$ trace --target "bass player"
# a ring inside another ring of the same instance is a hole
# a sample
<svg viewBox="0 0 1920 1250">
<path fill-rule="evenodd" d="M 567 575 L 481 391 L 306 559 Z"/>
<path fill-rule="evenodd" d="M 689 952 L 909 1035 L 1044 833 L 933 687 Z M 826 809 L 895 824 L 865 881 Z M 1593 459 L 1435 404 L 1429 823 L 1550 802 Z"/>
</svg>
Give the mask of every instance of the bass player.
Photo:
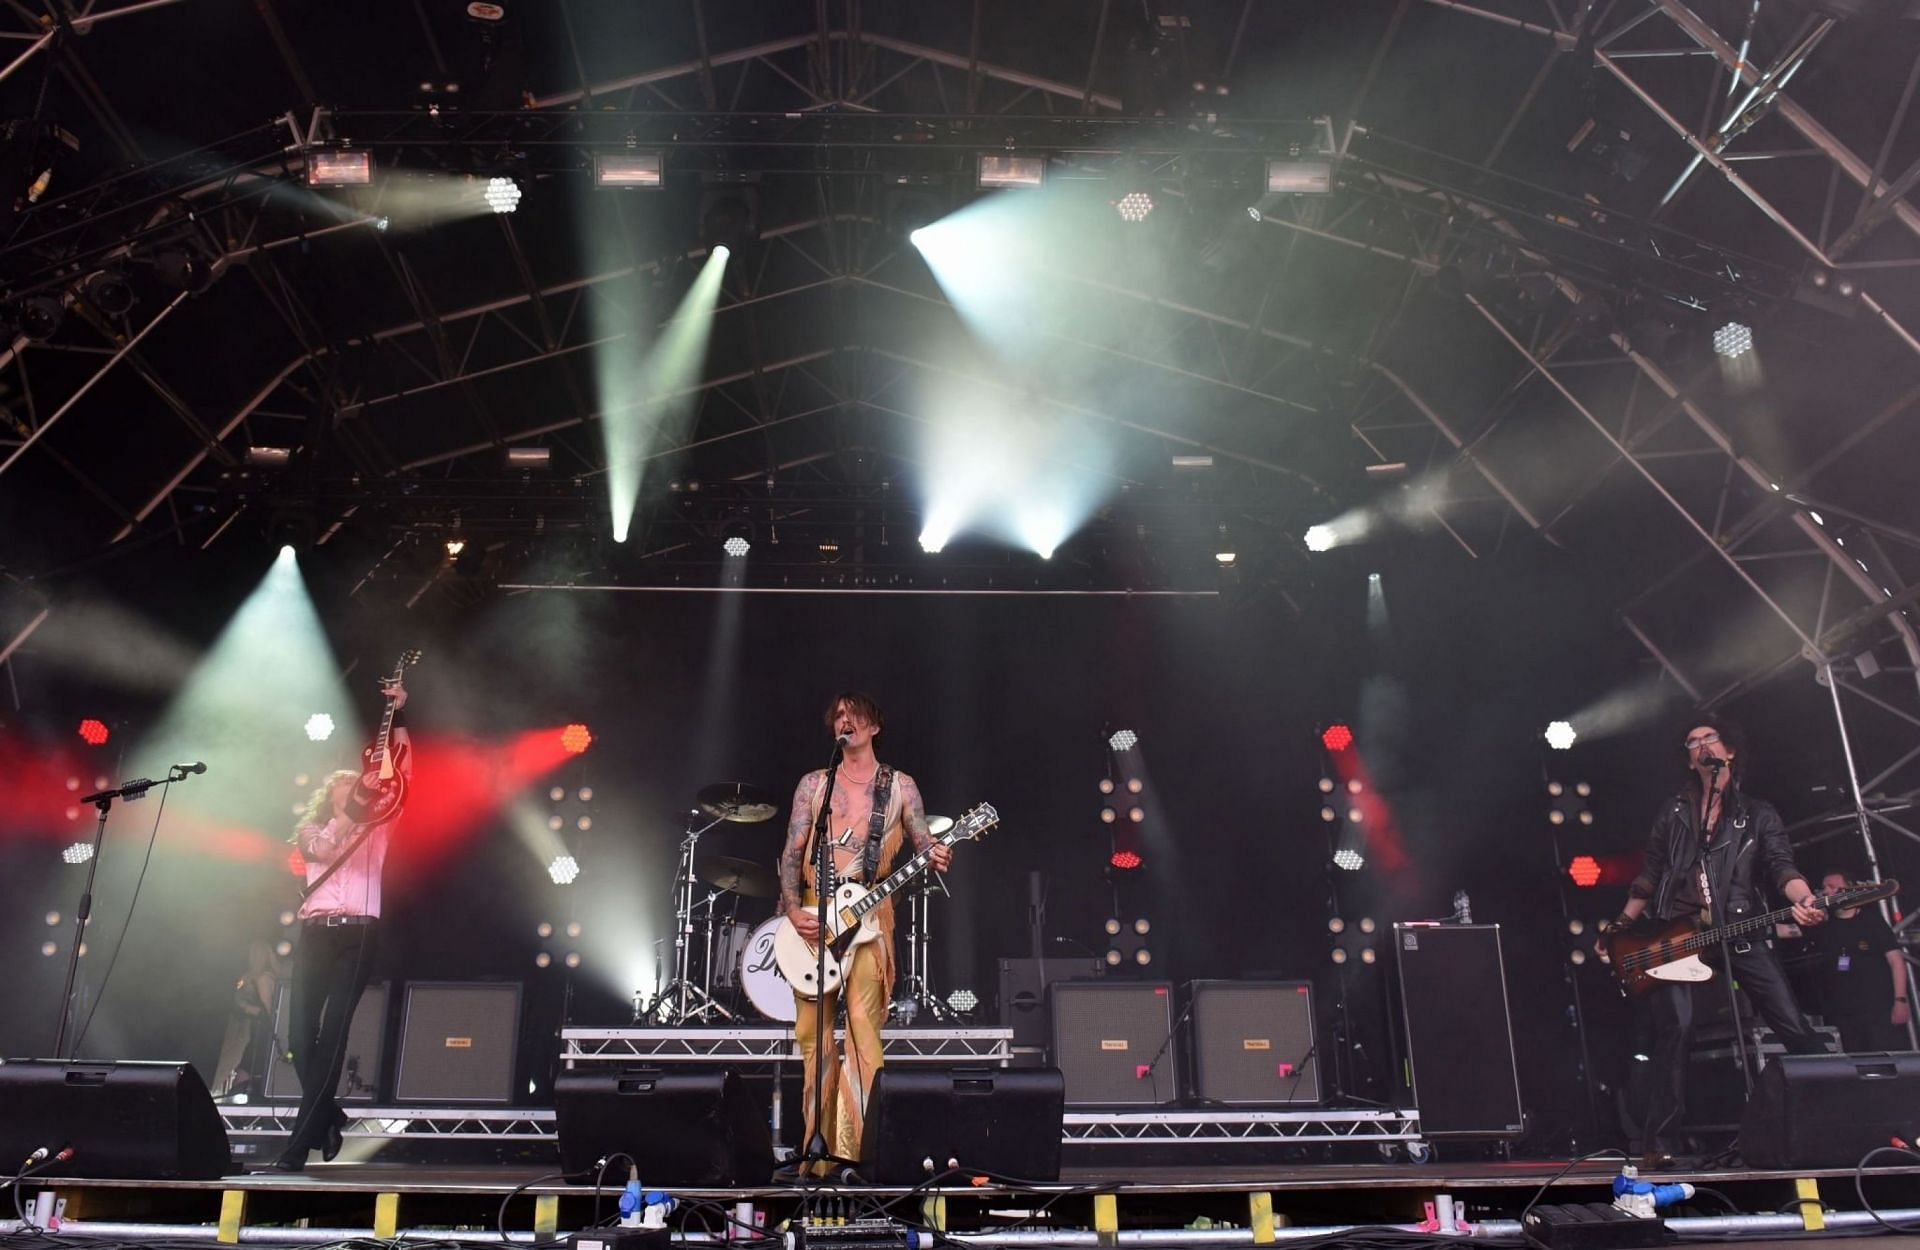
<svg viewBox="0 0 1920 1250">
<path fill-rule="evenodd" d="M 856 946 L 844 970 L 847 1046 L 844 1056 L 832 1032 L 838 993 L 821 994 L 819 1001 L 796 995 L 796 1041 L 802 1053 L 807 1142 L 822 1141 L 829 1159 L 814 1161 L 819 1171 L 828 1171 L 832 1160 L 858 1161 L 867 1099 L 883 1061 L 880 1031 L 889 1011 L 894 977 L 892 904 L 888 899 L 873 912 L 881 938 Z M 832 698 L 825 713 L 825 727 L 843 743 L 825 825 L 833 878 L 873 884 L 886 875 L 904 840 L 910 840 L 916 852 L 926 851 L 936 871 L 948 868 L 953 848 L 935 841 L 929 830 L 921 794 L 913 777 L 879 762 L 873 740 L 883 729 L 884 717 L 872 697 L 850 690 Z M 820 940 L 819 914 L 812 904 L 824 885 L 817 878 L 813 838 L 827 776 L 826 769 L 804 775 L 796 788 L 786 842 L 779 862 L 782 908 L 798 934 L 812 944 Z"/>
<path fill-rule="evenodd" d="M 1826 920 L 1805 877 L 1795 865 L 1780 816 L 1770 803 L 1747 795 L 1742 787 L 1745 763 L 1743 734 L 1735 722 L 1713 715 L 1697 716 L 1683 739 L 1688 776 L 1683 789 L 1663 806 L 1653 823 L 1643 870 L 1630 886 L 1629 898 L 1613 927 L 1632 927 L 1645 913 L 1662 922 L 1689 918 L 1714 927 L 1765 908 L 1762 891 L 1777 890 L 1793 908 L 1794 922 L 1808 927 Z M 1696 987 L 1708 993 L 1728 993 L 1718 977 L 1701 983 L 1663 982 L 1650 993 L 1655 1039 L 1646 1103 L 1640 1120 L 1642 1149 L 1649 1167 L 1671 1166 L 1684 1104 L 1684 1085 L 1693 1029 Z M 1758 938 L 1730 943 L 1732 971 L 1752 1004 L 1790 1053 L 1823 1053 L 1825 1044 L 1802 1015 L 1780 963 L 1767 941 Z"/>
</svg>

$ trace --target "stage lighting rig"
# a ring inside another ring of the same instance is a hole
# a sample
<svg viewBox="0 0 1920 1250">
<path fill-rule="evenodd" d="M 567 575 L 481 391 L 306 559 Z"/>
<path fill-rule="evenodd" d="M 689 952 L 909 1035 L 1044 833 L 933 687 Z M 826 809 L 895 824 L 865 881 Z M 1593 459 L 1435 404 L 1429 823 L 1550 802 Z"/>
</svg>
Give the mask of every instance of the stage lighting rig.
<svg viewBox="0 0 1920 1250">
<path fill-rule="evenodd" d="M 1044 184 L 1047 160 L 1041 155 L 1014 153 L 983 153 L 978 157 L 977 184 L 981 189 L 1010 188 L 1038 188 Z"/>
<path fill-rule="evenodd" d="M 373 171 L 372 156 L 368 151 L 312 149 L 306 153 L 306 181 L 309 186 L 362 186 L 371 184 Z"/>
<path fill-rule="evenodd" d="M 664 185 L 664 154 L 658 150 L 636 150 L 617 153 L 597 153 L 594 158 L 594 185 L 598 188 L 661 190 Z"/>
</svg>

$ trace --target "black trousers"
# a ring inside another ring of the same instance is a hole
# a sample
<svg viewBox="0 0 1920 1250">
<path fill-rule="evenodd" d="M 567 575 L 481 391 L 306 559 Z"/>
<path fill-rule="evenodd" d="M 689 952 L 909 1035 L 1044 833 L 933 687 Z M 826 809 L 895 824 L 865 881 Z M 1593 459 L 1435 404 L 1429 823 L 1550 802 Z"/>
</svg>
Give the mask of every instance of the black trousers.
<svg viewBox="0 0 1920 1250">
<path fill-rule="evenodd" d="M 377 942 L 378 921 L 329 927 L 314 919 L 303 923 L 299 948 L 296 952 L 291 990 L 289 1047 L 302 1088 L 302 1100 L 283 1159 L 303 1164 L 310 1151 L 323 1145 L 328 1130 L 341 1114 L 334 1096 L 346 1057 L 348 1031 L 359 999 L 370 979 Z"/>
<path fill-rule="evenodd" d="M 1641 1120 L 1643 1148 L 1669 1150 L 1684 1118 L 1686 1074 L 1690 1057 L 1697 995 L 1726 996 L 1725 965 L 1720 951 L 1703 952 L 1702 957 L 1715 971 L 1712 980 L 1695 983 L 1663 983 L 1649 996 L 1654 1026 L 1653 1074 L 1648 1090 L 1646 1111 Z M 1762 942 L 1738 943 L 1731 957 L 1735 978 L 1751 1004 L 1791 1054 L 1825 1053 L 1824 1039 L 1812 1029 L 1798 1007 L 1790 985 L 1772 949 Z"/>
<path fill-rule="evenodd" d="M 1829 1010 L 1825 1013 L 1826 1020 L 1840 1031 L 1843 1050 L 1850 1053 L 1868 1053 L 1884 1051 L 1901 1051 L 1909 1048 L 1906 1027 L 1892 1025 L 1889 1020 L 1892 1006 L 1891 1001 L 1869 1012 L 1846 1013 Z"/>
</svg>

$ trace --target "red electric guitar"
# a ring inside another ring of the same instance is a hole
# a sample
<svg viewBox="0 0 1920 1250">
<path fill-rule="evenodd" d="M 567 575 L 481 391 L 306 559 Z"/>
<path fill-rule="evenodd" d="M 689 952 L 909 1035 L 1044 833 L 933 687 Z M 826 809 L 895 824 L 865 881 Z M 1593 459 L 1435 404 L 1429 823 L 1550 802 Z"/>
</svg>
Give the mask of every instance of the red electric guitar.
<svg viewBox="0 0 1920 1250">
<path fill-rule="evenodd" d="M 396 765 L 390 743 L 396 707 L 389 697 L 377 738 L 364 749 L 362 759 L 362 773 L 346 806 L 348 818 L 358 825 L 374 825 L 383 823 L 397 816 L 405 803 L 407 788 L 407 777 Z M 382 684 L 389 686 L 401 683 L 408 668 L 420 662 L 423 654 L 419 649 L 409 649 L 401 654 L 393 672 Z"/>
</svg>

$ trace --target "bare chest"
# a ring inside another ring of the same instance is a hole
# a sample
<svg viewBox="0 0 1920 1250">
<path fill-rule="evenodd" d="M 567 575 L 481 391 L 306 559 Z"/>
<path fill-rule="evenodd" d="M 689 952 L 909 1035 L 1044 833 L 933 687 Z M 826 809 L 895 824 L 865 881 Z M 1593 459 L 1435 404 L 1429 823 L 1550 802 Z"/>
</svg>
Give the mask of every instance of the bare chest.
<svg viewBox="0 0 1920 1250">
<path fill-rule="evenodd" d="M 857 875 L 863 870 L 866 846 L 871 833 L 874 796 L 871 778 L 866 784 L 848 784 L 843 780 L 836 787 L 830 803 L 829 833 L 833 850 L 835 871 L 838 876 Z"/>
</svg>

